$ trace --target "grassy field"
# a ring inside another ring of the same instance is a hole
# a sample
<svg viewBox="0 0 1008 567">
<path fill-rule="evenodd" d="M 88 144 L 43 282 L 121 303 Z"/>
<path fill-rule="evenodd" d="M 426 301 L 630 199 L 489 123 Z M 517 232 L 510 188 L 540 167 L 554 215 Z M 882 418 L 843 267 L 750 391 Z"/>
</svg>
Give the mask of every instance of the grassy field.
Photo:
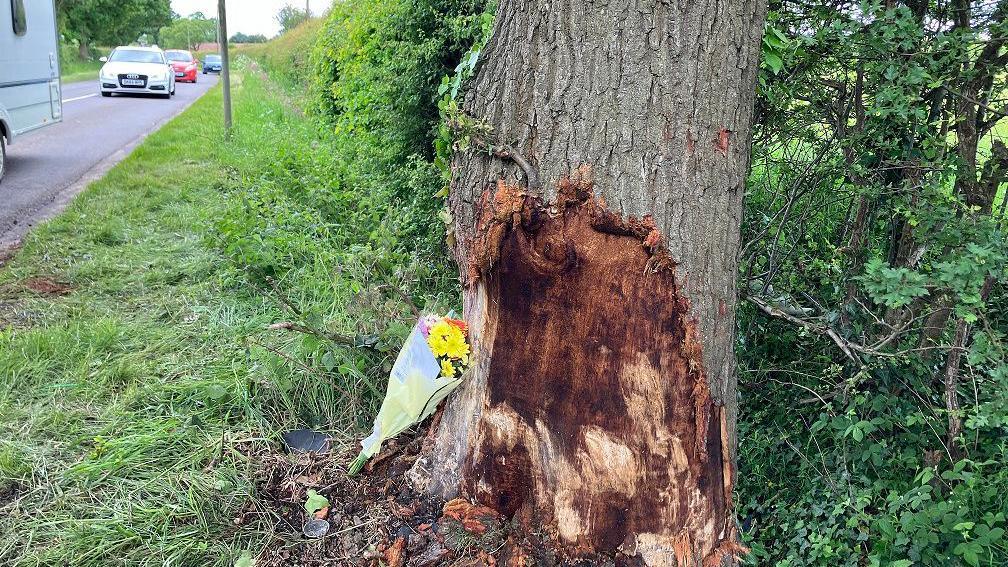
<svg viewBox="0 0 1008 567">
<path fill-rule="evenodd" d="M 313 130 L 242 64 L 234 77 L 236 134 L 225 144 L 216 111 L 221 105 L 219 87 L 144 142 L 131 156 L 80 195 L 63 215 L 33 231 L 15 257 L 0 270 L 0 565 L 231 565 L 243 549 L 257 549 L 267 534 L 233 525 L 236 512 L 253 496 L 251 455 L 269 445 L 266 438 L 299 422 L 306 413 L 325 414 L 332 390 L 307 392 L 272 355 L 255 346 L 256 339 L 280 314 L 277 305 L 245 284 L 243 275 L 220 255 L 214 228 L 227 206 L 229 189 L 269 172 L 272 152 L 279 146 L 309 143 Z"/>
</svg>

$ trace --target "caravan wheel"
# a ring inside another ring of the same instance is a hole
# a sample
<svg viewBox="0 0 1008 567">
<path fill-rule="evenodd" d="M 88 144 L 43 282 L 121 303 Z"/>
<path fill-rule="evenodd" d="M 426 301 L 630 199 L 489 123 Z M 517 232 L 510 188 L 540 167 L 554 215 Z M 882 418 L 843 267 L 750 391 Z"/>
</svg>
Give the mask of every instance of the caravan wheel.
<svg viewBox="0 0 1008 567">
<path fill-rule="evenodd" d="M 6 162 L 5 137 L 0 133 L 0 182 L 2 182 L 6 167 Z"/>
</svg>

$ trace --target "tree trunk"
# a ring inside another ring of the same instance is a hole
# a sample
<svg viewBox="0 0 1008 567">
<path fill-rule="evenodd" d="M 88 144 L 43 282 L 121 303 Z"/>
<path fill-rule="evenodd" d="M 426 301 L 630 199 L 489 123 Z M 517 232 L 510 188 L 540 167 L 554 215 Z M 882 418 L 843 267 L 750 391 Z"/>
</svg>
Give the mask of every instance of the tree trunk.
<svg viewBox="0 0 1008 567">
<path fill-rule="evenodd" d="M 736 418 L 735 332 L 736 278 L 744 180 L 748 165 L 755 82 L 766 1 L 760 0 L 682 3 L 623 0 L 561 3 L 502 0 L 495 27 L 462 107 L 493 147 L 456 152 L 450 198 L 456 237 L 455 251 L 464 285 L 463 302 L 474 348 L 469 379 L 447 404 L 432 448 L 413 470 L 414 480 L 431 495 L 446 499 L 462 495 L 516 519 L 525 532 L 541 534 L 566 557 L 622 552 L 652 565 L 721 565 L 740 552 L 730 500 L 735 476 Z"/>
<path fill-rule="evenodd" d="M 89 41 L 85 38 L 82 37 L 79 41 L 78 47 L 79 57 L 81 61 L 89 61 L 90 59 Z"/>
<path fill-rule="evenodd" d="M 943 373 L 944 390 L 948 423 L 946 443 L 951 463 L 957 462 L 961 456 L 961 452 L 959 448 L 959 437 L 962 431 L 962 420 L 958 398 L 959 375 L 962 356 L 968 336 L 969 324 L 961 317 L 957 322 L 954 338 L 947 357 Z"/>
</svg>

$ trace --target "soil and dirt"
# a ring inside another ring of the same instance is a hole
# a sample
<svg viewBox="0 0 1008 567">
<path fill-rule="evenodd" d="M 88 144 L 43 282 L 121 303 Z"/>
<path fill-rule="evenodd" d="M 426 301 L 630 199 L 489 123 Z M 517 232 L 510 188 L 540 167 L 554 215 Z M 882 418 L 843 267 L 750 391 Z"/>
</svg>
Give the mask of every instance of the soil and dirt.
<svg viewBox="0 0 1008 567">
<path fill-rule="evenodd" d="M 58 281 L 48 277 L 43 277 L 34 277 L 23 280 L 20 284 L 23 289 L 41 295 L 57 296 L 69 294 L 73 288 L 69 283 Z"/>
<path fill-rule="evenodd" d="M 324 565 L 386 567 L 579 565 L 640 566 L 641 560 L 625 556 L 584 558 L 571 562 L 552 554 L 543 534 L 516 536 L 521 531 L 495 510 L 459 498 L 448 502 L 432 500 L 416 491 L 406 473 L 432 442 L 430 421 L 419 430 L 387 443 L 386 448 L 356 477 L 347 477 L 345 470 L 358 451 L 353 445 L 327 454 L 272 451 L 256 454 L 250 447 L 244 451 L 259 464 L 255 479 L 255 495 L 234 519 L 234 524 L 244 529 L 253 528 L 273 532 L 273 541 L 256 556 L 256 567 L 303 567 Z M 303 506 L 311 489 L 328 498 L 330 505 L 313 516 L 329 521 L 329 531 L 323 538 L 311 539 L 303 535 L 304 525 L 311 519 Z"/>
<path fill-rule="evenodd" d="M 415 434 L 388 442 L 386 447 L 359 476 L 348 477 L 345 470 L 356 455 L 356 447 L 349 447 L 328 454 L 271 452 L 251 456 L 260 464 L 255 480 L 255 498 L 247 503 L 234 521 L 235 525 L 270 530 L 275 534 L 274 544 L 263 549 L 256 559 L 256 565 L 262 567 L 287 567 L 325 565 L 400 566 L 468 565 L 495 564 L 494 559 L 483 549 L 491 545 L 500 547 L 503 523 L 494 511 L 458 501 L 447 504 L 428 500 L 415 493 L 405 474 L 423 449 L 425 436 Z M 309 539 L 302 534 L 309 517 L 304 507 L 309 490 L 314 490 L 328 499 L 329 505 L 313 517 L 329 521 L 329 532 L 320 539 Z"/>
</svg>

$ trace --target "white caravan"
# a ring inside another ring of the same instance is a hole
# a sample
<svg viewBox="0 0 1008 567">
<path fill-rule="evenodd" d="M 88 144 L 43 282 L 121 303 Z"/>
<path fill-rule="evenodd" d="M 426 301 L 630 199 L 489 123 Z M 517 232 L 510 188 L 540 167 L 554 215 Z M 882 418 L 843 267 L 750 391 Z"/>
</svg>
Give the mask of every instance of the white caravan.
<svg viewBox="0 0 1008 567">
<path fill-rule="evenodd" d="M 0 180 L 6 168 L 6 145 L 14 143 L 18 136 L 41 127 L 61 121 L 62 117 L 60 78 L 55 6 L 53 0 L 0 0 Z"/>
</svg>

